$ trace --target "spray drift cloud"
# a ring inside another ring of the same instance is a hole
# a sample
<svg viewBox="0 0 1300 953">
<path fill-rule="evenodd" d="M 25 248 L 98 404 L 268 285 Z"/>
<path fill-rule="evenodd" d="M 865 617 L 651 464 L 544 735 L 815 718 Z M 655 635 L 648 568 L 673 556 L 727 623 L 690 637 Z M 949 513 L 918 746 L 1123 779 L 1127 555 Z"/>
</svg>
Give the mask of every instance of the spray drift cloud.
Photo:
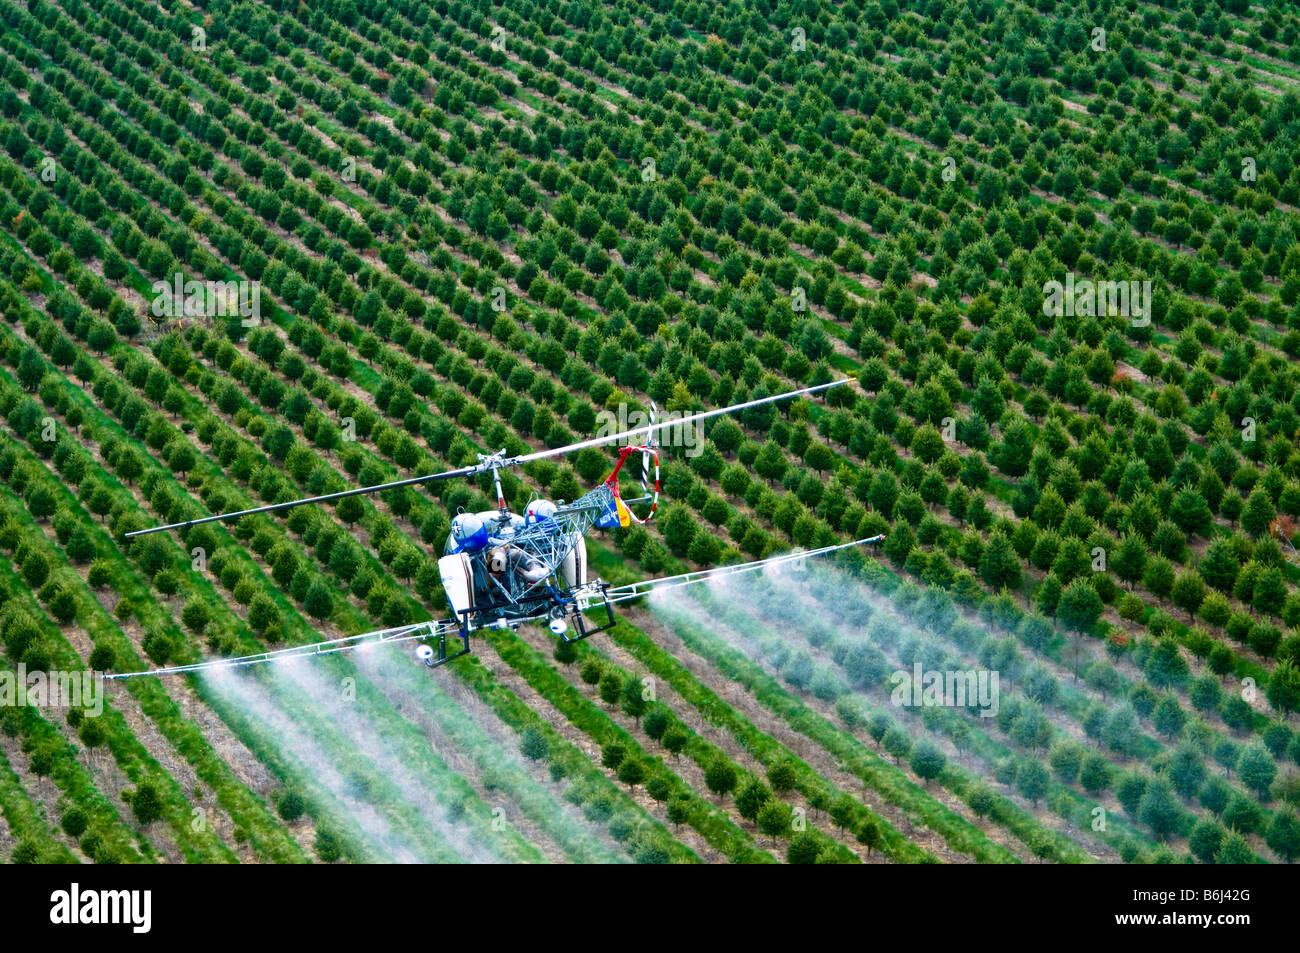
<svg viewBox="0 0 1300 953">
<path fill-rule="evenodd" d="M 653 594 L 650 604 L 656 613 L 700 626 L 760 662 L 765 657 L 780 669 L 792 646 L 797 654 L 801 641 L 817 647 L 833 642 L 889 650 L 901 667 L 881 672 L 889 675 L 892 705 L 905 708 L 933 707 L 976 707 L 984 717 L 996 716 L 1002 685 L 1000 671 L 968 668 L 949 647 L 950 635 L 941 627 L 918 626 L 906 608 L 835 566 L 812 562 L 710 581 L 706 592 L 664 592 Z M 756 636 L 747 620 L 778 634 L 795 633 L 798 639 L 781 639 L 777 645 Z M 818 677 L 839 684 L 835 696 L 848 689 L 838 675 L 823 666 Z M 978 630 L 992 633 L 985 625 L 964 621 Z M 880 665 L 884 665 L 884 653 L 879 651 Z"/>
<path fill-rule="evenodd" d="M 251 719 L 263 742 L 274 747 L 286 762 L 294 766 L 295 779 L 304 784 L 314 783 L 333 804 L 336 814 L 346 814 L 358 832 L 365 848 L 378 858 L 404 863 L 419 863 L 422 859 L 416 848 L 393 830 L 392 825 L 371 806 L 353 798 L 349 792 L 350 784 L 341 765 L 300 728 L 264 683 L 244 673 L 217 670 L 198 674 L 207 689 Z"/>
<path fill-rule="evenodd" d="M 347 700 L 338 682 L 327 679 L 318 666 L 306 660 L 272 667 L 272 678 L 280 690 L 296 689 L 304 695 L 318 717 L 334 726 L 354 749 L 400 792 L 402 800 L 413 807 L 423 823 L 451 848 L 460 859 L 471 862 L 493 862 L 500 859 L 486 846 L 471 836 L 468 827 L 441 805 L 431 793 L 429 784 L 412 770 L 406 757 L 399 754 L 387 739 L 388 730 L 363 710 L 361 700 Z"/>
</svg>

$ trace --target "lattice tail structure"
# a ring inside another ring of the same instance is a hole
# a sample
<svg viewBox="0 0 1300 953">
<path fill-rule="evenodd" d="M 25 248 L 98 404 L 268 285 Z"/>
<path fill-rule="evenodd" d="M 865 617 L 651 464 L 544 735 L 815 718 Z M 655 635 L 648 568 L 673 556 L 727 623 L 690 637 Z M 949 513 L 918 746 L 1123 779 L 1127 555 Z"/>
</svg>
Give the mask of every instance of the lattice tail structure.
<svg viewBox="0 0 1300 953">
<path fill-rule="evenodd" d="M 550 574 L 554 574 L 582 537 L 616 506 L 616 495 L 610 486 L 602 484 L 572 503 L 559 506 L 553 515 L 518 529 L 509 542 L 546 566 Z"/>
</svg>

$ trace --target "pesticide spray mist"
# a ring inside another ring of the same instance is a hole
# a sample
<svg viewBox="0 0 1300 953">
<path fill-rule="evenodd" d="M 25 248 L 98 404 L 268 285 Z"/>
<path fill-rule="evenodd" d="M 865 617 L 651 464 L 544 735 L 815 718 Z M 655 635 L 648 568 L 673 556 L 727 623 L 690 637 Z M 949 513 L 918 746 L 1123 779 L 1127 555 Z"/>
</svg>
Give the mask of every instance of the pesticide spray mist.
<svg viewBox="0 0 1300 953">
<path fill-rule="evenodd" d="M 339 764 L 299 727 L 268 688 L 250 673 L 216 670 L 198 675 L 211 692 L 249 718 L 264 743 L 274 748 L 286 762 L 295 765 L 297 777 L 309 779 L 321 788 L 356 827 L 364 841 L 362 846 L 379 858 L 404 863 L 418 863 L 424 860 L 417 848 L 395 832 L 389 822 L 370 805 L 349 796 L 347 780 Z"/>
<path fill-rule="evenodd" d="M 713 633 L 728 629 L 726 641 L 752 655 L 753 641 L 742 631 L 745 614 L 760 619 L 766 628 L 781 631 L 790 627 L 805 635 L 832 631 L 855 640 L 865 638 L 865 625 L 877 609 L 888 609 L 888 601 L 871 590 L 866 584 L 837 569 L 811 559 L 806 562 L 773 566 L 757 571 L 711 579 L 702 585 L 653 591 L 648 604 L 656 614 L 702 626 Z"/>
<path fill-rule="evenodd" d="M 452 737 L 456 750 L 468 759 L 480 773 L 497 777 L 529 776 L 537 766 L 527 764 L 518 749 L 518 736 L 489 709 L 474 713 L 456 699 L 453 681 L 444 685 L 438 676 L 430 677 L 423 665 L 412 664 L 410 652 L 391 647 L 371 646 L 354 653 L 351 658 L 358 670 L 407 718 L 417 725 L 427 719 L 436 719 L 440 728 Z M 570 858 L 578 862 L 623 863 L 629 858 L 620 851 L 602 849 L 600 841 L 605 827 L 591 823 L 570 803 L 560 798 L 548 799 L 542 824 L 568 849 Z M 538 784 L 536 794 L 544 797 L 544 789 Z M 420 711 L 406 714 L 413 707 Z"/>
<path fill-rule="evenodd" d="M 759 662 L 768 661 L 780 668 L 787 657 L 805 643 L 816 648 L 832 642 L 850 645 L 867 644 L 896 659 L 902 670 L 911 673 L 915 664 L 931 669 L 963 668 L 953 631 L 958 624 L 975 639 L 987 634 L 1000 635 L 980 618 L 962 615 L 945 599 L 930 606 L 947 605 L 934 611 L 920 611 L 915 598 L 886 594 L 832 564 L 813 560 L 710 581 L 703 592 L 694 587 L 653 593 L 650 602 L 653 611 L 667 619 L 694 624 Z M 768 636 L 755 635 L 754 628 L 767 630 Z M 925 591 L 912 588 L 912 597 Z"/>
<path fill-rule="evenodd" d="M 333 725 L 373 767 L 399 791 L 403 800 L 414 808 L 423 823 L 464 861 L 485 863 L 500 860 L 487 846 L 472 839 L 465 824 L 456 820 L 431 794 L 427 785 L 387 741 L 385 728 L 363 710 L 361 700 L 346 697 L 339 682 L 326 677 L 318 667 L 305 660 L 300 662 L 272 666 L 272 681 L 281 690 L 297 690 L 307 698 L 315 715 Z"/>
</svg>

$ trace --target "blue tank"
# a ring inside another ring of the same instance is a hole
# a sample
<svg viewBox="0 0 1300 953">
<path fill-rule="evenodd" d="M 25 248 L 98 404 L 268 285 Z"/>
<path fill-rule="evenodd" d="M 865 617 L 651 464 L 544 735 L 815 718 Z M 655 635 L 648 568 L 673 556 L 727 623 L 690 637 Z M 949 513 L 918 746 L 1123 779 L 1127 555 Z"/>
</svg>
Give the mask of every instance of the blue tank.
<svg viewBox="0 0 1300 953">
<path fill-rule="evenodd" d="M 489 544 L 489 534 L 484 522 L 478 515 L 470 513 L 460 513 L 451 520 L 451 532 L 446 549 L 446 553 L 467 552 L 477 552 Z"/>
</svg>

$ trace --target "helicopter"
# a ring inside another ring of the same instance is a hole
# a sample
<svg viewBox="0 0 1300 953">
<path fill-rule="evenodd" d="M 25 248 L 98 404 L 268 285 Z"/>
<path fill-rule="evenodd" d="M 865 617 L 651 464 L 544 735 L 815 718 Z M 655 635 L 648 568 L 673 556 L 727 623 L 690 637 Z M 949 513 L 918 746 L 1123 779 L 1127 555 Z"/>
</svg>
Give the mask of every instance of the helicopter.
<svg viewBox="0 0 1300 953">
<path fill-rule="evenodd" d="M 451 617 L 257 654 L 105 676 L 111 678 L 182 673 L 271 662 L 299 657 L 349 651 L 373 644 L 418 641 L 414 657 L 433 669 L 471 652 L 471 634 L 482 629 L 517 629 L 525 623 L 545 622 L 552 633 L 566 643 L 577 642 L 610 628 L 615 622 L 614 605 L 661 590 L 726 576 L 786 565 L 847 548 L 880 542 L 885 534 L 756 560 L 614 586 L 590 574 L 585 537 L 593 529 L 625 528 L 650 523 L 656 512 L 660 492 L 659 463 L 660 431 L 767 404 L 821 392 L 853 381 L 845 378 L 662 422 L 653 403 L 645 426 L 550 449 L 515 455 L 499 452 L 477 455 L 477 462 L 453 470 L 130 531 L 125 539 L 266 513 L 451 479 L 490 474 L 496 497 L 495 509 L 455 513 L 437 566 Z M 596 486 L 573 502 L 533 498 L 520 514 L 510 511 L 501 484 L 501 473 L 531 462 L 621 442 L 612 471 Z M 639 454 L 640 496 L 624 500 L 619 479 L 625 464 Z M 604 617 L 600 621 L 587 619 L 588 610 Z"/>
</svg>

